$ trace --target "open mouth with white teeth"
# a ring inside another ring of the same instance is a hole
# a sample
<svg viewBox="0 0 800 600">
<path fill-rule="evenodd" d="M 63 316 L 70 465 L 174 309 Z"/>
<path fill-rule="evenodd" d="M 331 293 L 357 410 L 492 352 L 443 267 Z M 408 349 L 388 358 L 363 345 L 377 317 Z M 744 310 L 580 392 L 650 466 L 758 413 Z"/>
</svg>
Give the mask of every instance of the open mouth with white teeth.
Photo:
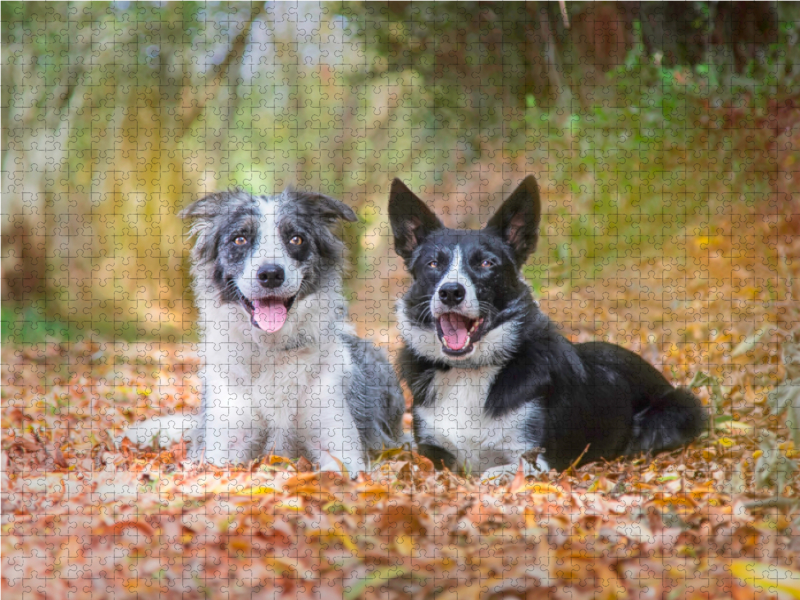
<svg viewBox="0 0 800 600">
<path fill-rule="evenodd" d="M 480 340 L 484 332 L 484 318 L 472 319 L 462 314 L 449 312 L 437 317 L 437 333 L 442 345 L 443 352 L 450 356 L 463 356 L 469 354 L 473 349 L 476 342 Z"/>
<path fill-rule="evenodd" d="M 272 297 L 265 297 L 251 300 L 242 295 L 241 296 L 243 304 L 251 316 L 251 324 L 266 332 L 271 333 L 279 331 L 282 327 L 287 319 L 288 313 L 295 300 L 296 295 L 288 298 Z"/>
</svg>

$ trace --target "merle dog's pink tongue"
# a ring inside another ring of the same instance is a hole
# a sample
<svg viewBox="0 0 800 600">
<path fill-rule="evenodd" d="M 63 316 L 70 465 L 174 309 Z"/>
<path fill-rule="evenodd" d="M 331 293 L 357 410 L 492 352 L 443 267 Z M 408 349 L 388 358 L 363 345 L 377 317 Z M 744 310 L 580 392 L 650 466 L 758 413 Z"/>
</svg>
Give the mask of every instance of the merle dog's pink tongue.
<svg viewBox="0 0 800 600">
<path fill-rule="evenodd" d="M 253 322 L 261 329 L 267 332 L 272 333 L 280 330 L 287 318 L 287 310 L 282 300 L 276 299 L 266 299 L 264 300 L 254 300 Z"/>
<path fill-rule="evenodd" d="M 470 321 L 467 317 L 456 313 L 446 313 L 440 317 L 440 324 L 446 344 L 451 350 L 461 350 L 466 344 L 469 338 L 468 331 L 468 325 Z"/>
</svg>

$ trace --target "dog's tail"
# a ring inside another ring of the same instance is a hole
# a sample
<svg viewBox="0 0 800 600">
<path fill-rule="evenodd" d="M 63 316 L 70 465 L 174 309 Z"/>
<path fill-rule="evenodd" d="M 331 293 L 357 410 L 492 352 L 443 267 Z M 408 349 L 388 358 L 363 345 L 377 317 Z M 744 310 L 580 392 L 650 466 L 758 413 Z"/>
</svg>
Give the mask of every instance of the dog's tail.
<svg viewBox="0 0 800 600">
<path fill-rule="evenodd" d="M 697 397 L 687 388 L 672 388 L 660 397 L 653 399 L 647 408 L 634 415 L 633 426 L 633 434 L 626 453 L 632 455 L 643 453 L 655 454 L 676 449 L 689 443 L 706 429 L 708 422 L 708 415 Z"/>
</svg>

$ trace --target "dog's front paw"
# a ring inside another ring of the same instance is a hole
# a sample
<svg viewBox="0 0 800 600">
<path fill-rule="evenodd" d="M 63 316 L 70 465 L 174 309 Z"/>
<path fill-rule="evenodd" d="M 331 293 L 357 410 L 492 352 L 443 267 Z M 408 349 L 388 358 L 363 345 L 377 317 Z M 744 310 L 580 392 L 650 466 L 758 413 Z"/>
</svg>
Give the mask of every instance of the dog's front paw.
<svg viewBox="0 0 800 600">
<path fill-rule="evenodd" d="M 332 472 L 348 474 L 351 479 L 355 480 L 358 476 L 359 472 L 368 470 L 368 465 L 360 458 L 340 458 L 329 453 L 325 452 L 320 463 L 320 472 Z"/>
<path fill-rule="evenodd" d="M 480 479 L 482 484 L 499 486 L 510 483 L 518 473 L 520 468 L 519 464 L 510 463 L 488 469 L 482 473 Z M 535 465 L 525 460 L 521 460 L 524 477 L 541 475 L 543 471 Z"/>
<path fill-rule="evenodd" d="M 179 442 L 186 432 L 196 425 L 196 419 L 190 415 L 170 415 L 145 420 L 134 424 L 115 438 L 115 444 L 119 449 L 123 439 L 127 438 L 137 446 L 149 446 L 155 444 L 161 448 L 165 448 L 174 443 Z"/>
<path fill-rule="evenodd" d="M 203 451 L 192 457 L 195 460 L 219 467 L 232 466 L 240 464 L 246 464 L 250 460 L 250 456 L 248 452 L 235 448 L 221 448 L 217 446 L 213 448 L 206 447 Z"/>
<path fill-rule="evenodd" d="M 490 485 L 495 485 L 500 486 L 512 481 L 515 476 L 519 466 L 513 464 L 509 464 L 491 468 L 483 472 L 480 477 L 481 484 Z"/>
</svg>

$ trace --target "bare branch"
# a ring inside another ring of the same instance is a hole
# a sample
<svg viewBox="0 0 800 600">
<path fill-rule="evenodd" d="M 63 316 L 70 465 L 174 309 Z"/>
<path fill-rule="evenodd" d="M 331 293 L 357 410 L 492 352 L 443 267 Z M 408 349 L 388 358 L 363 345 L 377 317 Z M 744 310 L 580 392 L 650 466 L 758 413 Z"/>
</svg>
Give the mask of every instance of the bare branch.
<svg viewBox="0 0 800 600">
<path fill-rule="evenodd" d="M 251 4 L 251 13 L 232 45 L 223 62 L 216 68 L 217 72 L 207 94 L 203 100 L 194 107 L 188 115 L 183 117 L 180 137 L 186 134 L 205 109 L 209 99 L 215 97 L 224 80 L 228 75 L 233 64 L 242 59 L 254 23 L 261 14 L 263 7 L 263 2 L 256 2 Z M 186 81 L 183 86 L 190 85 Z"/>
</svg>

